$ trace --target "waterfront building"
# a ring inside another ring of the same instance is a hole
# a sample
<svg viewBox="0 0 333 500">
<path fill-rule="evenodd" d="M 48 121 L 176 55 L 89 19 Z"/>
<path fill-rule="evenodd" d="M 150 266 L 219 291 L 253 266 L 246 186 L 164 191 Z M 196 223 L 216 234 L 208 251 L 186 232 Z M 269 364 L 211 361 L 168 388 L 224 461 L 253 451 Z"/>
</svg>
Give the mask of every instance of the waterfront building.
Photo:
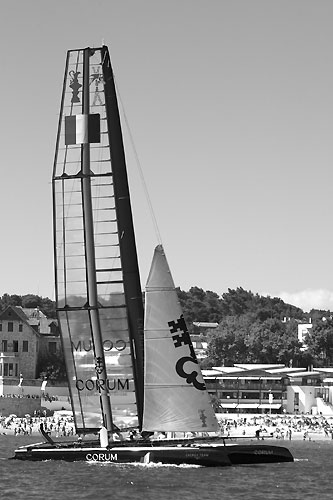
<svg viewBox="0 0 333 500">
<path fill-rule="evenodd" d="M 20 378 L 25 380 L 30 379 L 32 380 L 38 377 L 37 369 L 39 360 L 42 355 L 48 353 L 55 353 L 61 349 L 61 343 L 57 321 L 53 319 L 49 319 L 37 308 L 24 308 L 17 306 L 8 306 L 0 314 L 0 395 L 1 393 L 1 382 L 14 380 L 19 382 Z"/>
<path fill-rule="evenodd" d="M 212 395 L 219 412 L 224 413 L 250 414 L 267 413 L 320 414 L 333 417 L 333 368 L 316 368 L 312 370 L 307 370 L 303 368 L 290 368 L 283 365 L 236 364 L 231 367 L 214 367 L 209 370 L 202 370 L 208 391 Z"/>
</svg>

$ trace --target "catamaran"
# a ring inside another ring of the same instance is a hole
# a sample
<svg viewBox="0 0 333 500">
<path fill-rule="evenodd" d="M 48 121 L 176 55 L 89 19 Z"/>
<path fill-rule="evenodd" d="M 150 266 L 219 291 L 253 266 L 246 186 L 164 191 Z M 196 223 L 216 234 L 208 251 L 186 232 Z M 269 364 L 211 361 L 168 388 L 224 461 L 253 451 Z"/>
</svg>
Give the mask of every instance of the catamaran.
<svg viewBox="0 0 333 500">
<path fill-rule="evenodd" d="M 292 461 L 293 457 L 287 448 L 260 444 L 226 446 L 224 441 L 211 442 L 212 436 L 218 434 L 219 428 L 181 310 L 172 276 L 162 245 L 156 246 L 146 287 L 144 311 L 118 102 L 108 47 L 68 50 L 64 78 L 52 181 L 53 189 L 54 254 L 57 313 L 66 365 L 70 395 L 78 440 L 56 442 L 41 429 L 46 442 L 19 447 L 15 452 L 15 458 L 26 460 L 57 460 L 122 463 L 126 462 L 154 462 L 174 464 L 193 464 L 207 466 L 227 466 L 237 463 L 250 463 Z M 128 434 L 131 429 L 138 429 L 139 440 Z M 157 439 L 158 432 L 165 439 Z"/>
</svg>

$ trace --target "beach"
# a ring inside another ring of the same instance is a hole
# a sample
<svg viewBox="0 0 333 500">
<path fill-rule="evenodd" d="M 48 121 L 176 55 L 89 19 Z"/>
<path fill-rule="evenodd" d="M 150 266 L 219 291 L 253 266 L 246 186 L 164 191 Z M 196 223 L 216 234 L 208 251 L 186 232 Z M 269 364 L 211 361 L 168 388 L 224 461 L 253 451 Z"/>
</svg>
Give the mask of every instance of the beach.
<svg viewBox="0 0 333 500">
<path fill-rule="evenodd" d="M 303 441 L 320 440 L 333 440 L 333 417 L 306 415 L 245 415 L 233 417 L 226 415 L 217 414 L 221 435 L 233 439 L 245 438 L 262 439 L 273 439 L 278 441 L 305 440 Z"/>
<path fill-rule="evenodd" d="M 40 435 L 40 425 L 43 424 L 43 427 L 46 432 L 53 437 L 58 438 L 56 437 L 74 436 L 75 434 L 74 420 L 72 415 L 67 412 L 54 412 L 53 416 L 32 416 L 27 414 L 25 417 L 20 418 L 15 415 L 11 415 L 7 417 L 0 417 L 0 434 L 4 435 L 25 436 L 31 436 Z"/>
</svg>

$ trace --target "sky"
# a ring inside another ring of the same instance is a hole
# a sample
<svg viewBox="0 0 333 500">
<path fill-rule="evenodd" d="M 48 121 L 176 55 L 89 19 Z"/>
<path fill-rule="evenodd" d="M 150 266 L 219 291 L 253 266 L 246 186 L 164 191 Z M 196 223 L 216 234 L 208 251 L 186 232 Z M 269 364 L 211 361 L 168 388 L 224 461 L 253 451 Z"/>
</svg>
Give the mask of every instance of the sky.
<svg viewBox="0 0 333 500">
<path fill-rule="evenodd" d="M 1 60 L 0 166 L 1 170 L 0 191 L 1 234 L 0 255 L 0 294 L 35 294 L 54 299 L 53 241 L 51 179 L 66 50 L 108 44 L 125 117 L 124 134 L 142 284 L 146 281 L 154 247 L 159 242 L 142 182 L 143 178 L 176 285 L 185 291 L 194 286 L 221 294 L 238 287 L 263 295 L 278 297 L 305 310 L 316 308 L 333 310 L 333 235 L 332 231 L 333 191 L 333 2 L 328 0 L 58 0 L 2 0 L 0 23 Z"/>
</svg>

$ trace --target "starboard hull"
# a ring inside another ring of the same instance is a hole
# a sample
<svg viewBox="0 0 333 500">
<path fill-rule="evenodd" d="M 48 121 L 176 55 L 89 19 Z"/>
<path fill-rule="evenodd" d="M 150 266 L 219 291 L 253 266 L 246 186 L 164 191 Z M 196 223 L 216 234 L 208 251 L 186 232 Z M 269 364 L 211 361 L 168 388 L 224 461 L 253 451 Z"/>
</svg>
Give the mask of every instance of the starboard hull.
<svg viewBox="0 0 333 500">
<path fill-rule="evenodd" d="M 108 448 L 102 448 L 98 446 L 84 446 L 69 444 L 65 445 L 59 444 L 53 446 L 47 443 L 34 444 L 16 449 L 14 459 L 34 461 L 51 460 L 78 461 L 109 463 L 157 463 L 177 465 L 184 464 L 207 466 L 224 466 L 268 463 L 293 462 L 293 456 L 287 448 L 278 446 L 257 444 L 219 445 L 184 446 L 180 445 L 170 446 L 115 446 Z"/>
<path fill-rule="evenodd" d="M 230 466 L 231 462 L 225 449 L 206 447 L 174 446 L 147 447 L 141 446 L 124 446 L 108 448 L 94 447 L 55 447 L 44 444 L 40 445 L 21 447 L 15 451 L 15 459 L 34 461 L 49 460 L 82 461 L 93 463 L 97 462 L 104 463 L 157 463 L 177 465 L 185 464 L 205 466 Z"/>
</svg>

